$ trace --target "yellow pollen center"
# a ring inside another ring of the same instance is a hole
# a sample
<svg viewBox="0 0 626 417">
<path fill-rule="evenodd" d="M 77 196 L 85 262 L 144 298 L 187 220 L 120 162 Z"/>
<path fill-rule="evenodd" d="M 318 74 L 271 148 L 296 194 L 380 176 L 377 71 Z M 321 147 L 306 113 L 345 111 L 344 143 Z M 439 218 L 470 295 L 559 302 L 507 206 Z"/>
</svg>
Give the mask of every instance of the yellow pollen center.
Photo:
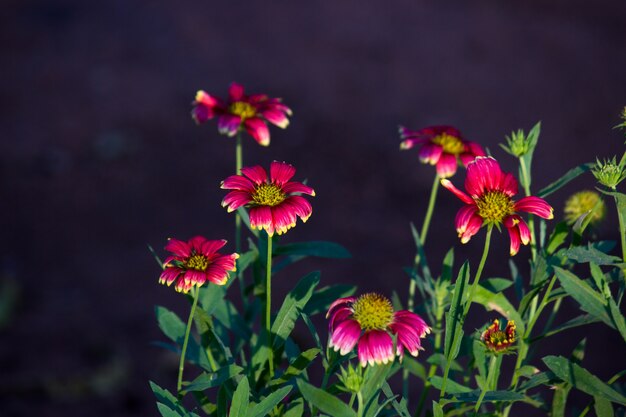
<svg viewBox="0 0 626 417">
<path fill-rule="evenodd" d="M 443 147 L 443 152 L 456 155 L 462 154 L 465 149 L 465 146 L 459 138 L 444 133 L 437 136 L 432 139 L 432 142 L 439 145 Z"/>
<path fill-rule="evenodd" d="M 252 196 L 253 200 L 257 205 L 266 206 L 275 206 L 281 203 L 286 199 L 286 195 L 278 185 L 264 183 L 257 186 Z"/>
<path fill-rule="evenodd" d="M 514 213 L 514 206 L 513 202 L 509 196 L 500 191 L 488 191 L 475 200 L 478 208 L 478 214 L 483 218 L 486 223 L 493 223 L 491 224 L 501 223 L 506 216 Z"/>
<path fill-rule="evenodd" d="M 184 264 L 187 269 L 192 269 L 198 271 L 205 271 L 207 268 L 209 263 L 206 257 L 203 255 L 196 254 L 191 256 Z"/>
<path fill-rule="evenodd" d="M 394 313 L 392 304 L 387 298 L 375 293 L 368 293 L 359 297 L 352 305 L 354 318 L 364 330 L 371 330 L 376 329 L 385 330 L 392 322 Z"/>
<path fill-rule="evenodd" d="M 246 102 L 238 101 L 233 103 L 229 107 L 229 111 L 233 114 L 241 117 L 242 121 L 243 120 L 256 116 L 256 109 L 250 104 Z"/>
</svg>

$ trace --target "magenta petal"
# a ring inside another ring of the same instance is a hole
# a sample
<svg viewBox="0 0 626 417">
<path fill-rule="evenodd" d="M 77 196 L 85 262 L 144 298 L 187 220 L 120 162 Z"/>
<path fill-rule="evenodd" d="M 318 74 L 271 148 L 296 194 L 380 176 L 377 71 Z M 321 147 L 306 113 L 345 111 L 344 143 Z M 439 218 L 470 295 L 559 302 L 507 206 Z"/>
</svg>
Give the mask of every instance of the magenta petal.
<svg viewBox="0 0 626 417">
<path fill-rule="evenodd" d="M 424 144 L 420 150 L 418 155 L 421 161 L 433 165 L 437 164 L 443 152 L 443 148 L 439 145 L 435 145 L 428 143 Z"/>
<path fill-rule="evenodd" d="M 315 190 L 310 187 L 298 182 L 286 182 L 282 187 L 283 191 L 287 194 L 296 193 L 301 193 L 313 196 L 315 196 Z"/>
<path fill-rule="evenodd" d="M 228 281 L 229 275 L 228 271 L 220 266 L 215 264 L 210 264 L 207 268 L 205 272 L 204 278 L 217 285 L 224 285 Z"/>
<path fill-rule="evenodd" d="M 343 297 L 345 298 L 340 298 L 334 301 L 330 306 L 327 314 L 326 317 L 327 318 L 331 316 L 335 309 L 342 308 L 347 308 L 357 299 L 354 297 Z"/>
<path fill-rule="evenodd" d="M 515 225 L 512 227 L 507 227 L 508 233 L 509 231 L 510 241 L 510 255 L 513 256 L 517 254 L 520 248 L 521 240 L 518 227 Z"/>
<path fill-rule="evenodd" d="M 474 205 L 465 205 L 459 209 L 455 218 L 455 227 L 458 233 L 460 234 L 464 233 L 467 229 L 471 219 L 477 212 L 478 208 Z"/>
<path fill-rule="evenodd" d="M 228 241 L 221 239 L 223 240 L 205 240 L 200 247 L 198 252 L 208 257 L 212 255 L 225 245 Z"/>
<path fill-rule="evenodd" d="M 282 204 L 288 206 L 295 214 L 301 218 L 303 222 L 306 222 L 312 213 L 312 207 L 310 203 L 303 197 L 294 195 L 287 198 Z"/>
<path fill-rule="evenodd" d="M 241 122 L 241 117 L 227 114 L 223 114 L 218 119 L 218 129 L 220 133 L 231 137 L 235 135 L 239 129 Z"/>
<path fill-rule="evenodd" d="M 360 363 L 362 366 L 378 364 L 385 364 L 392 360 L 394 356 L 393 347 L 393 341 L 391 337 L 387 332 L 380 330 L 371 330 L 364 333 L 360 339 L 358 345 L 358 356 Z"/>
<path fill-rule="evenodd" d="M 270 166 L 270 176 L 271 182 L 281 186 L 290 180 L 294 176 L 296 169 L 291 165 L 284 162 L 273 161 Z"/>
<path fill-rule="evenodd" d="M 464 166 L 467 167 L 470 163 L 474 161 L 476 157 L 477 156 L 470 152 L 467 152 L 460 154 L 459 157 Z"/>
<path fill-rule="evenodd" d="M 289 206 L 285 204 L 281 204 L 271 208 L 272 212 L 273 223 L 276 231 L 279 235 L 285 233 L 291 228 L 295 226 L 297 218 L 295 212 L 291 210 Z"/>
<path fill-rule="evenodd" d="M 478 157 L 473 162 L 468 165 L 465 186 L 466 191 L 473 197 L 477 197 L 483 195 L 485 191 L 497 190 L 500 184 L 502 172 L 499 165 L 496 160 L 490 157 Z"/>
<path fill-rule="evenodd" d="M 192 117 L 197 124 L 201 124 L 213 118 L 215 114 L 211 108 L 201 104 L 198 104 L 193 108 L 191 113 Z"/>
<path fill-rule="evenodd" d="M 273 109 L 269 109 L 261 112 L 261 114 L 266 120 L 275 125 L 281 128 L 286 128 L 289 124 L 289 120 L 285 113 L 279 110 Z"/>
<path fill-rule="evenodd" d="M 501 177 L 500 184 L 498 188 L 507 195 L 511 197 L 517 194 L 518 190 L 518 182 L 512 174 L 508 173 L 503 173 Z"/>
<path fill-rule="evenodd" d="M 346 355 L 352 350 L 359 340 L 359 337 L 361 333 L 361 328 L 355 320 L 348 319 L 339 324 L 331 335 L 330 344 L 336 352 L 338 349 L 341 355 Z"/>
<path fill-rule="evenodd" d="M 446 179 L 442 179 L 440 183 L 441 183 L 442 186 L 450 191 L 461 200 L 465 203 L 469 205 L 473 205 L 475 204 L 473 199 L 471 198 L 466 194 L 454 186 L 450 181 Z"/>
<path fill-rule="evenodd" d="M 406 310 L 401 310 L 394 313 L 394 322 L 403 323 L 409 326 L 414 329 L 417 333 L 419 337 L 423 337 L 431 331 L 430 327 L 427 324 L 419 315 L 410 311 Z"/>
<path fill-rule="evenodd" d="M 241 169 L 241 173 L 251 180 L 254 184 L 259 185 L 267 182 L 267 173 L 263 167 L 257 165 L 252 167 L 245 167 Z"/>
<path fill-rule="evenodd" d="M 247 132 L 262 146 L 268 146 L 270 142 L 270 136 L 268 128 L 265 122 L 258 118 L 251 118 L 246 120 L 245 120 L 244 124 Z"/>
<path fill-rule="evenodd" d="M 334 311 L 330 317 L 329 322 L 329 330 L 332 334 L 333 329 L 340 323 L 349 318 L 350 318 L 353 312 L 350 308 L 345 307 L 343 308 L 339 308 Z"/>
<path fill-rule="evenodd" d="M 224 189 L 239 190 L 249 192 L 251 193 L 255 191 L 254 184 L 247 178 L 241 175 L 232 175 L 224 180 L 221 185 L 221 188 Z"/>
<path fill-rule="evenodd" d="M 244 87 L 236 82 L 232 82 L 229 88 L 229 96 L 232 101 L 239 101 L 243 98 L 244 94 Z"/>
<path fill-rule="evenodd" d="M 528 196 L 523 198 L 516 202 L 514 206 L 515 210 L 524 211 L 538 216 L 547 219 L 553 219 L 553 209 L 546 201 L 541 198 L 532 196 Z"/>
<path fill-rule="evenodd" d="M 176 239 L 168 239 L 168 242 L 165 247 L 165 250 L 169 251 L 178 256 L 183 257 L 189 257 L 191 249 L 188 244 L 189 243 Z"/>
<path fill-rule="evenodd" d="M 457 169 L 457 159 L 455 155 L 443 152 L 441 155 L 437 163 L 437 174 L 442 178 L 447 178 L 454 175 Z"/>
<path fill-rule="evenodd" d="M 236 190 L 228 193 L 224 198 L 221 203 L 223 207 L 228 207 L 227 211 L 230 212 L 237 210 L 240 207 L 244 206 L 252 201 L 250 193 L 243 191 Z"/>
<path fill-rule="evenodd" d="M 271 208 L 268 206 L 259 206 L 257 207 L 252 207 L 249 212 L 250 224 L 251 228 L 260 230 L 264 229 L 271 237 L 274 233 L 274 228 Z"/>
<path fill-rule="evenodd" d="M 239 257 L 238 253 L 234 253 L 229 255 L 224 255 L 216 254 L 211 260 L 211 264 L 222 269 L 226 271 L 236 271 L 236 261 Z"/>
<path fill-rule="evenodd" d="M 473 214 L 470 218 L 466 225 L 465 229 L 459 233 L 459 238 L 461 239 L 461 243 L 465 244 L 479 231 L 483 224 L 483 219 L 477 214 Z"/>
</svg>

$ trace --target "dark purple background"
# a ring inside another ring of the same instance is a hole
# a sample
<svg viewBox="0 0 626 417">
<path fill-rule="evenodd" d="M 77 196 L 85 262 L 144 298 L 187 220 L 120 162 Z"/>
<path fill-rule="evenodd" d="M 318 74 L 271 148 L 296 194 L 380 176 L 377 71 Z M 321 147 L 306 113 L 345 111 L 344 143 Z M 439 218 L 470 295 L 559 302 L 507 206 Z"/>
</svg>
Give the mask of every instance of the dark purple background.
<svg viewBox="0 0 626 417">
<path fill-rule="evenodd" d="M 626 3 L 622 1 L 528 1 L 518 5 L 486 0 L 473 2 L 395 1 L 253 1 L 54 1 L 6 0 L 0 20 L 0 34 L 3 42 L 0 181 L 2 290 L 15 303 L 11 319 L 0 326 L 0 414 L 11 416 L 158 415 L 147 382 L 150 378 L 169 388 L 174 388 L 176 357 L 148 344 L 163 339 L 154 321 L 153 306 L 159 303 L 186 315 L 185 299 L 157 282 L 159 270 L 145 246 L 150 243 L 161 253 L 167 237 L 188 238 L 196 234 L 219 238 L 232 236 L 233 218 L 219 204 L 224 194 L 218 183 L 234 170 L 234 140 L 219 136 L 214 123 L 195 127 L 188 113 L 197 88 L 223 97 L 231 80 L 244 84 L 249 91 L 281 97 L 295 112 L 288 130 L 272 129 L 272 146 L 263 149 L 246 136 L 244 143 L 245 163 L 267 165 L 274 159 L 291 162 L 316 190 L 313 217 L 290 232 L 284 241 L 323 239 L 340 242 L 354 254 L 352 260 L 309 262 L 275 276 L 276 300 L 307 270 L 322 269 L 322 283 L 343 282 L 388 294 L 394 289 L 405 299 L 408 282 L 401 269 L 413 260 L 414 250 L 408 222 L 422 223 L 434 170 L 418 163 L 416 151 L 399 152 L 398 123 L 415 129 L 432 124 L 451 123 L 492 151 L 506 170 L 516 169 L 514 160 L 497 147 L 507 133 L 544 121 L 535 161 L 535 191 L 577 164 L 622 153 L 624 136 L 613 128 L 626 101 Z M 461 203 L 447 192 L 440 192 L 427 250 L 435 271 L 448 247 L 455 245 L 457 258 L 477 264 L 485 232 L 463 247 L 457 242 L 452 221 Z M 599 325 L 551 342 L 546 351 L 567 355 L 580 338 L 589 335 L 586 365 L 606 379 L 619 368 L 609 352 L 624 352 L 618 333 Z M 496 235 L 486 275 L 507 274 L 508 236 Z M 595 185 L 589 175 L 549 199 L 560 218 L 563 200 L 570 192 Z M 599 238 L 617 239 L 614 209 L 610 205 L 608 222 L 598 230 Z M 529 252 L 526 247 L 515 259 L 523 269 Z M 475 311 L 477 326 L 494 316 Z M 460 186 L 463 173 L 452 179 Z M 583 395 L 579 408 L 590 400 Z"/>
</svg>

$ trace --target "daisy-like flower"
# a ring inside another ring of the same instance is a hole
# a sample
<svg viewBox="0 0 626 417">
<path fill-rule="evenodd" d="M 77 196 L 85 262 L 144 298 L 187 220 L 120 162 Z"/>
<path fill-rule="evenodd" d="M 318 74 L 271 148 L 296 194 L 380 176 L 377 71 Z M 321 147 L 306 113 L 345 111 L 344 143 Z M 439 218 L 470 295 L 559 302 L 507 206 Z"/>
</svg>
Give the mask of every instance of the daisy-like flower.
<svg viewBox="0 0 626 417">
<path fill-rule="evenodd" d="M 228 255 L 222 255 L 216 252 L 226 244 L 226 240 L 208 240 L 200 235 L 192 238 L 187 242 L 175 239 L 170 239 L 164 248 L 172 254 L 163 263 L 164 269 L 159 278 L 159 283 L 170 286 L 174 281 L 176 291 L 186 293 L 194 286 L 200 287 L 207 281 L 223 286 L 229 278 L 229 272 L 236 270 L 235 261 L 240 256 L 236 253 Z"/>
<path fill-rule="evenodd" d="M 385 363 L 392 361 L 396 355 L 402 360 L 405 348 L 412 356 L 417 356 L 421 348 L 421 339 L 430 332 L 430 328 L 421 317 L 414 313 L 406 310 L 394 312 L 391 302 L 387 298 L 376 293 L 367 293 L 358 297 L 349 297 L 336 300 L 330 307 L 326 316 L 329 321 L 329 331 L 330 335 L 329 346 L 342 355 L 347 355 L 358 343 L 358 356 L 361 366 Z M 394 353 L 394 345 L 391 335 L 396 335 L 397 345 Z"/>
<path fill-rule="evenodd" d="M 513 349 L 513 345 L 516 340 L 516 327 L 513 320 L 509 320 L 504 330 L 500 330 L 500 323 L 498 319 L 495 319 L 491 325 L 482 333 L 480 340 L 490 352 L 497 354 L 509 353 Z"/>
<path fill-rule="evenodd" d="M 596 206 L 597 204 L 598 207 L 590 219 L 591 224 L 595 225 L 602 221 L 606 212 L 606 207 L 599 193 L 595 191 L 587 190 L 583 190 L 572 195 L 566 200 L 564 209 L 565 221 L 568 225 L 573 225 L 582 216 L 589 215 Z"/>
<path fill-rule="evenodd" d="M 498 226 L 503 223 L 510 235 L 510 253 L 512 257 L 519 251 L 520 244 L 528 245 L 532 238 L 527 224 L 516 212 L 522 211 L 534 214 L 545 219 L 553 219 L 553 208 L 544 200 L 538 197 L 530 196 L 524 197 L 515 203 L 512 197 L 518 193 L 518 182 L 510 173 L 504 173 L 495 159 L 491 157 L 478 157 L 468 165 L 465 186 L 467 194 L 459 190 L 448 179 L 442 179 L 441 184 L 453 193 L 466 204 L 458 211 L 455 221 L 455 226 L 462 243 L 467 243 L 479 230 L 483 224 Z"/>
<path fill-rule="evenodd" d="M 269 179 L 265 169 L 260 166 L 242 168 L 241 175 L 234 175 L 227 178 L 222 182 L 221 188 L 231 190 L 222 201 L 222 207 L 228 207 L 228 212 L 231 212 L 242 206 L 249 206 L 250 227 L 254 229 L 264 230 L 272 237 L 275 231 L 280 235 L 296 225 L 297 216 L 305 223 L 312 213 L 312 208 L 309 202 L 299 194 L 316 195 L 313 189 L 299 182 L 290 181 L 296 171 L 294 167 L 286 163 L 275 161 L 270 164 L 270 172 Z"/>
<path fill-rule="evenodd" d="M 218 133 L 232 137 L 240 130 L 244 130 L 249 134 L 262 146 L 268 146 L 270 142 L 270 134 L 266 121 L 284 129 L 288 126 L 289 120 L 287 116 L 291 116 L 291 109 L 282 103 L 281 98 L 270 98 L 264 94 L 245 95 L 243 86 L 236 83 L 231 83 L 229 90 L 229 99 L 225 100 L 212 96 L 202 90 L 197 91 L 193 105 L 192 116 L 199 125 L 214 117 L 218 117 Z"/>
<path fill-rule="evenodd" d="M 451 177 L 456 173 L 459 162 L 466 166 L 478 156 L 486 155 L 481 146 L 476 143 L 465 140 L 462 136 L 460 131 L 451 126 L 430 126 L 417 131 L 413 131 L 401 126 L 399 130 L 400 135 L 403 140 L 400 145 L 401 150 L 411 149 L 415 146 L 420 145 L 419 157 L 422 162 L 436 165 L 437 173 L 441 178 Z"/>
</svg>

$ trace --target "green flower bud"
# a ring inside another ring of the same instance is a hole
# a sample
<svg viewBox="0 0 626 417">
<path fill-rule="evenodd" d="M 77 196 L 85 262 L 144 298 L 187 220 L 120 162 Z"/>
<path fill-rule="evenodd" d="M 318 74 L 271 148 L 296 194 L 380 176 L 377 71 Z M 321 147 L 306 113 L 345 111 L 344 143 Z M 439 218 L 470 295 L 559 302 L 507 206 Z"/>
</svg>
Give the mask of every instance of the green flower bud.
<svg viewBox="0 0 626 417">
<path fill-rule="evenodd" d="M 359 366 L 357 369 L 353 368 L 351 364 L 348 364 L 348 368 L 344 369 L 342 366 L 340 369 L 342 374 L 337 377 L 343 386 L 339 388 L 347 392 L 356 393 L 360 392 L 363 385 L 363 379 L 362 370 Z"/>
<path fill-rule="evenodd" d="M 501 144 L 499 145 L 508 153 L 518 158 L 522 157 L 529 151 L 531 144 L 529 138 L 527 138 L 522 129 L 520 129 L 516 132 L 512 132 L 510 136 L 506 136 L 507 145 Z"/>
<path fill-rule="evenodd" d="M 624 165 L 624 157 L 618 165 L 614 156 L 611 160 L 605 160 L 601 163 L 597 158 L 596 162 L 596 166 L 592 168 L 592 173 L 598 182 L 603 185 L 614 190 L 615 190 L 616 186 L 626 178 L 626 168 Z"/>
</svg>

